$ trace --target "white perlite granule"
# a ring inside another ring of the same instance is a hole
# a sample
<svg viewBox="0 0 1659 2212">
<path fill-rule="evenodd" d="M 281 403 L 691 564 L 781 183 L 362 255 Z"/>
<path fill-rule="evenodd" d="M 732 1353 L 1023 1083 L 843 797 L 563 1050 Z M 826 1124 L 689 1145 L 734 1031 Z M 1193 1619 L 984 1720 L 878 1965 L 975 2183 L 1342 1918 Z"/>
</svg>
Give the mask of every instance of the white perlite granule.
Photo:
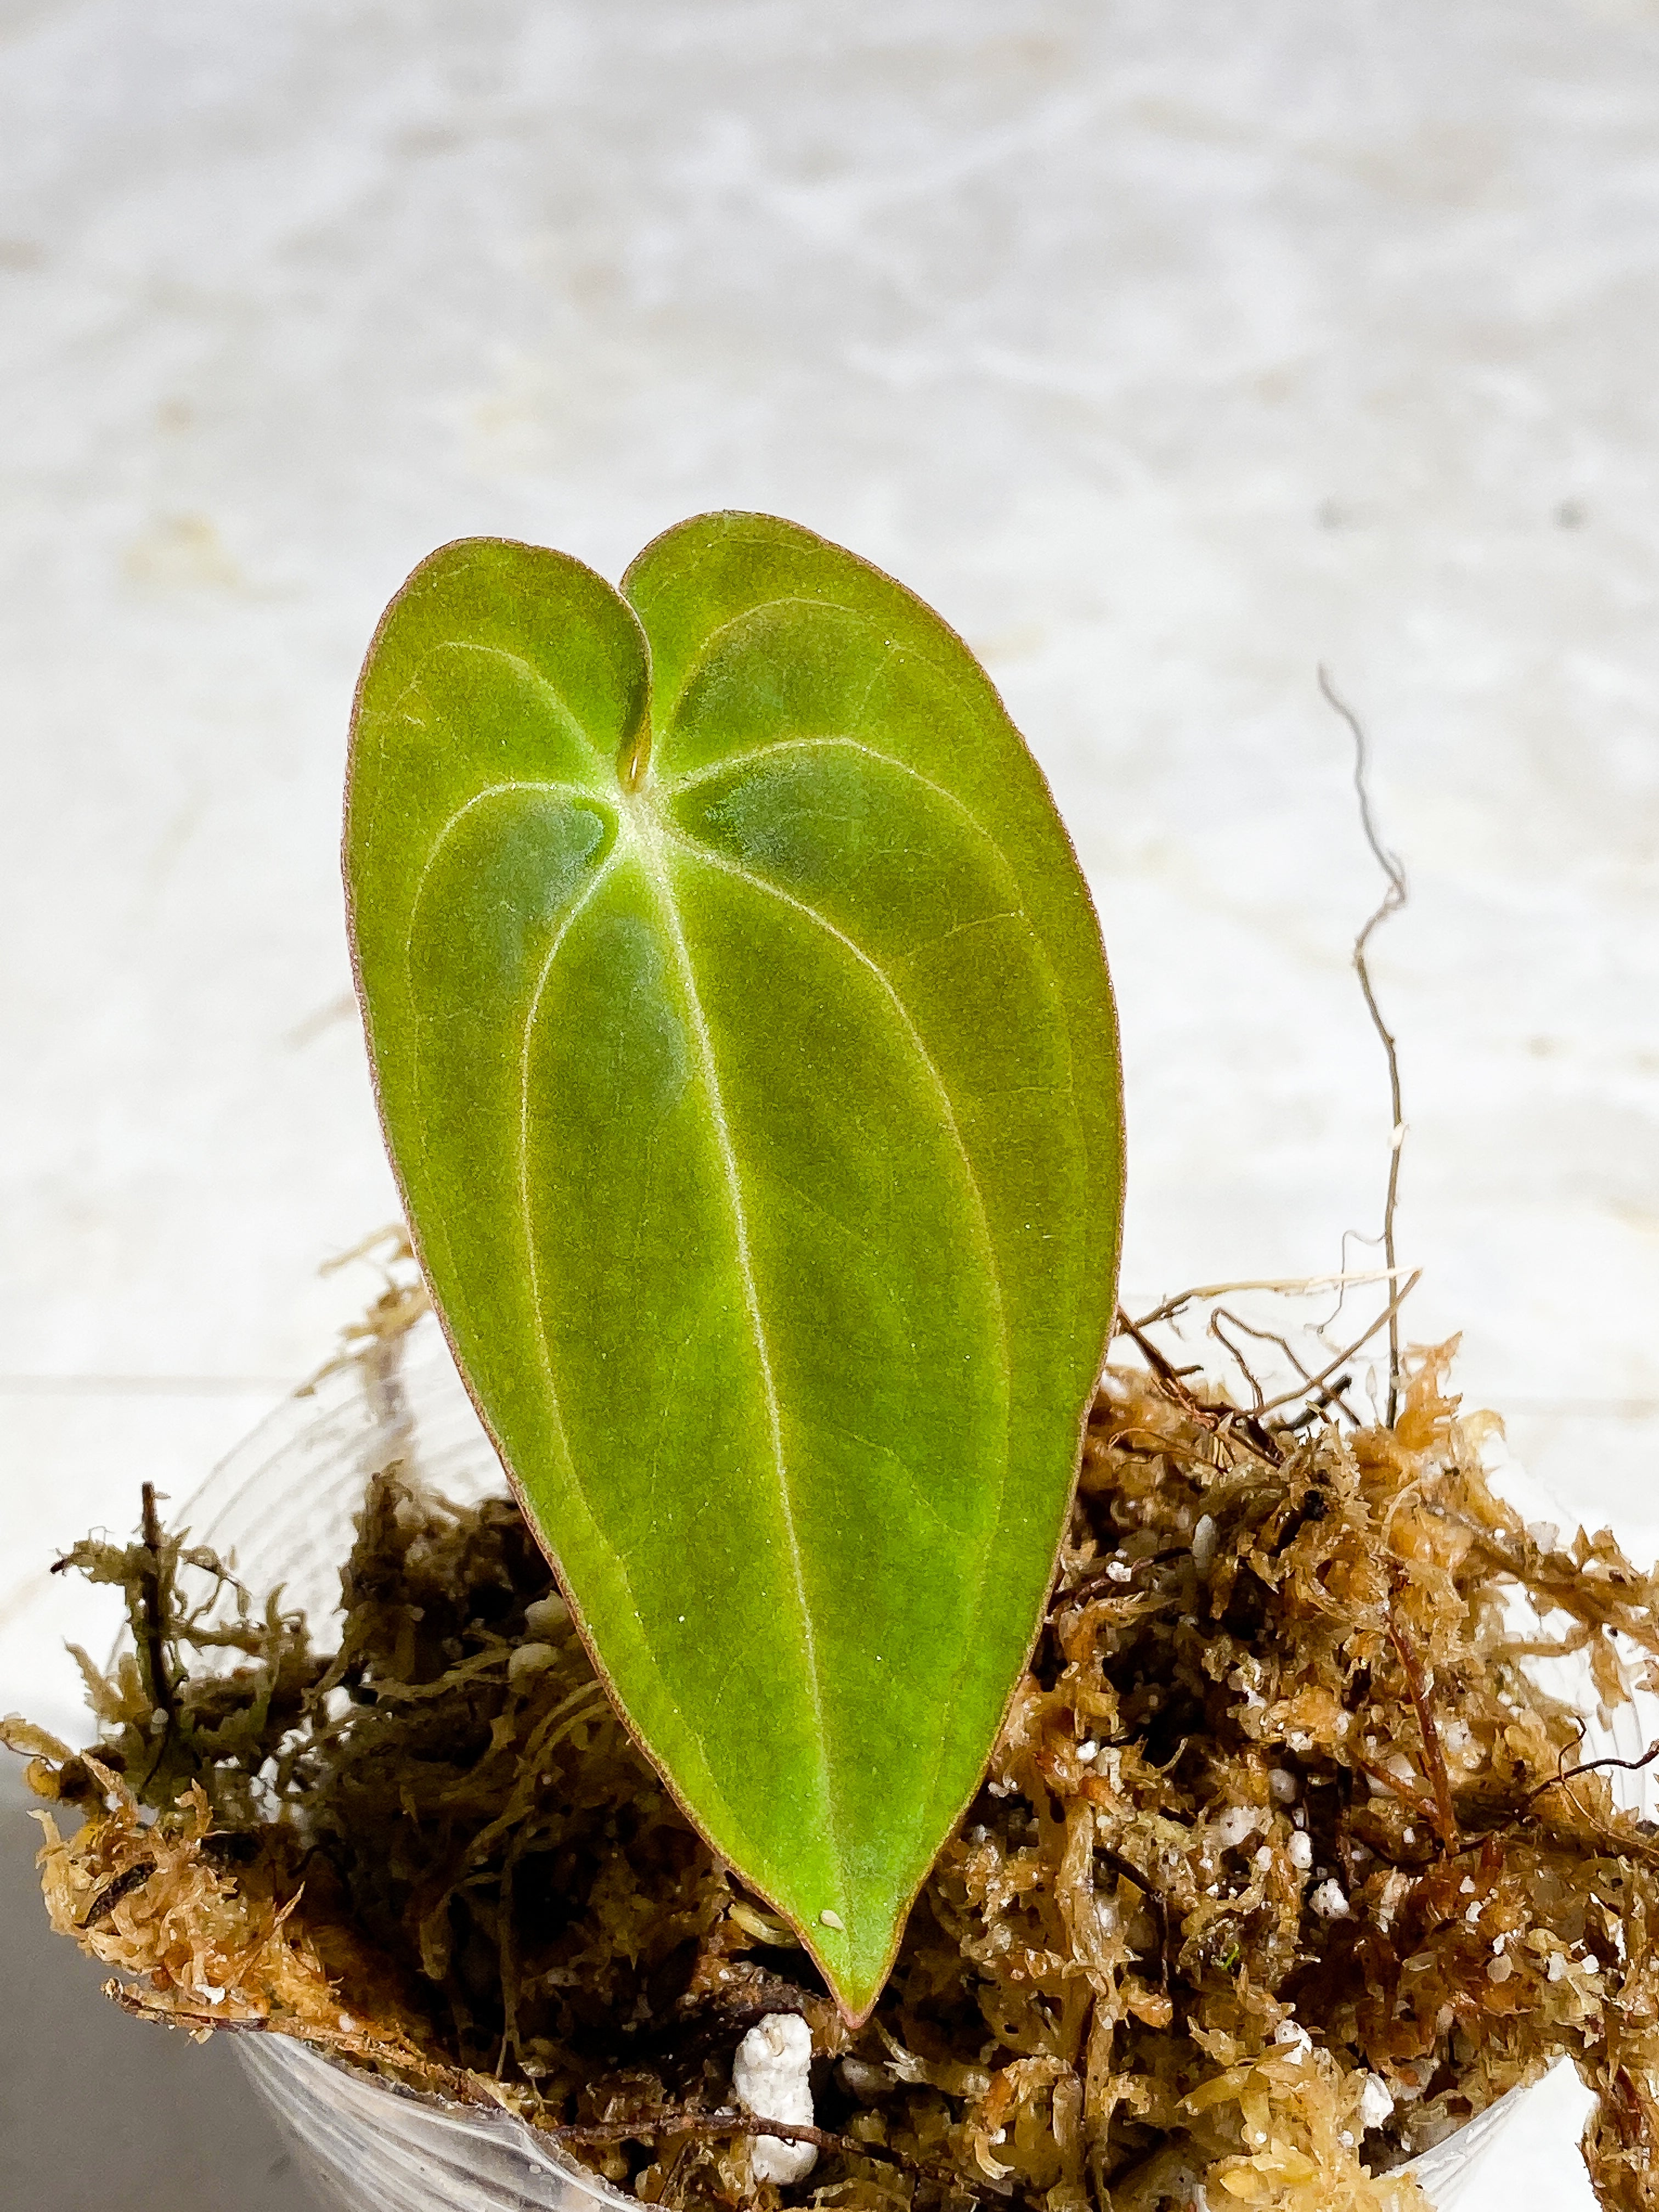
<svg viewBox="0 0 1659 2212">
<path fill-rule="evenodd" d="M 1268 1818 L 1261 1808 L 1245 1806 L 1232 1806 L 1223 1813 L 1215 1822 L 1215 1834 L 1218 1843 L 1224 1849 L 1237 1848 L 1247 1840 Z"/>
<path fill-rule="evenodd" d="M 1385 2079 L 1373 2073 L 1367 2073 L 1362 2087 L 1358 2112 L 1361 2128 L 1367 2131 L 1381 2127 L 1393 2113 L 1395 2101 L 1392 2090 Z"/>
<path fill-rule="evenodd" d="M 527 1632 L 532 1637 L 543 1639 L 551 1635 L 569 1619 L 568 1608 L 563 1597 L 556 1592 L 526 1605 L 525 1617 Z"/>
<path fill-rule="evenodd" d="M 556 1655 L 552 1646 L 542 1642 L 526 1642 L 514 1647 L 508 1662 L 507 1676 L 509 1687 L 520 1689 L 526 1680 L 545 1669 L 554 1662 Z"/>
<path fill-rule="evenodd" d="M 815 2121 L 809 2074 L 812 2051 L 811 2031 L 801 2016 L 789 2012 L 768 2014 L 744 2035 L 737 2050 L 732 2066 L 732 2089 L 741 2105 L 758 2117 L 796 2126 L 811 2126 Z M 817 2148 L 762 2135 L 752 2144 L 752 2166 L 756 2179 L 787 2186 L 803 2179 L 817 2163 Z"/>
</svg>

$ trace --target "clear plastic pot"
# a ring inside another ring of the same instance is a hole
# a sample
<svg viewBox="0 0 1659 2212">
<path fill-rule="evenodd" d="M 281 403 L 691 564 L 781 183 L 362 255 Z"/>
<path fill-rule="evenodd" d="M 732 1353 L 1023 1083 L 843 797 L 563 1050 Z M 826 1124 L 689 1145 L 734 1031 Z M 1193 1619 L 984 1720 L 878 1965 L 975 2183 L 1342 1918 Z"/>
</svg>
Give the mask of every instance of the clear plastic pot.
<svg viewBox="0 0 1659 2212">
<path fill-rule="evenodd" d="M 598 2212 L 601 2206 L 638 2211 L 637 2202 L 576 2165 L 511 2116 L 459 2107 L 400 2090 L 329 2059 L 289 2038 L 244 2039 L 238 2047 L 255 2085 L 301 2152 L 313 2187 L 325 2203 L 343 2212 Z"/>
<path fill-rule="evenodd" d="M 459 1381 L 436 1324 L 425 1319 L 382 1357 L 345 1365 L 281 1407 L 213 1474 L 181 1516 L 196 1540 L 234 1556 L 244 1579 L 259 1591 L 282 1583 L 291 1601 L 304 1604 L 323 1642 L 338 1607 L 338 1570 L 368 1475 L 397 1462 L 461 1503 L 505 1491 L 499 1464 Z M 514 2118 L 399 2091 L 285 2038 L 245 2036 L 236 2047 L 260 2093 L 295 2139 L 324 2201 L 345 2212 L 634 2212 L 637 2201 L 590 2174 Z M 1516 2090 L 1414 2162 L 1410 2168 L 1441 2212 L 1497 2212 L 1504 2193 L 1489 2154 L 1533 2090 Z M 1613 1732 L 1591 1728 L 1585 1753 L 1639 1754 L 1650 1711 L 1625 1709 Z M 1654 1811 L 1651 1771 L 1625 1778 L 1626 1801 Z M 1514 1501 L 1532 1518 L 1549 1503 L 1536 1493 Z M 1583 1686 L 1565 1674 L 1550 1687 L 1582 1697 Z"/>
<path fill-rule="evenodd" d="M 179 1516 L 195 1539 L 234 1559 L 243 1578 L 259 1593 L 281 1583 L 289 1601 L 304 1606 L 322 1644 L 339 1615 L 339 1567 L 352 1542 L 352 1522 L 370 1474 L 398 1462 L 460 1503 L 506 1490 L 499 1463 L 465 1395 L 436 1325 L 428 1318 L 381 1354 L 343 1366 L 280 1407 L 214 1473 Z M 259 2092 L 295 2141 L 322 2201 L 345 2212 L 599 2212 L 599 2207 L 638 2209 L 636 2200 L 612 2188 L 510 2116 L 404 2092 L 283 2036 L 238 2038 L 237 2051 Z"/>
</svg>

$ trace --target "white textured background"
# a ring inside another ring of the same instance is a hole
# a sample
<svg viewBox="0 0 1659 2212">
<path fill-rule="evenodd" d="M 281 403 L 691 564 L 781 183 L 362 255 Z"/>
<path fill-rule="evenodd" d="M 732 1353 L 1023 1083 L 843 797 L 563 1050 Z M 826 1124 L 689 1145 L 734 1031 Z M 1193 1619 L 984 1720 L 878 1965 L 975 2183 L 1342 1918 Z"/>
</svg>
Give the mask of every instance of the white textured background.
<svg viewBox="0 0 1659 2212">
<path fill-rule="evenodd" d="M 1578 1512 L 1659 1531 L 1659 6 L 1628 0 L 0 0 L 0 1700 L 68 1726 L 76 1695 L 60 1635 L 107 1636 L 107 1615 L 43 1569 L 89 1522 L 129 1523 L 143 1476 L 180 1496 L 328 1343 L 372 1285 L 315 1270 L 392 1212 L 349 990 L 333 850 L 349 690 L 374 617 L 410 564 L 441 539 L 488 530 L 558 544 L 612 574 L 664 524 L 713 504 L 774 508 L 854 545 L 922 591 L 981 651 L 1053 780 L 1101 904 L 1123 1009 L 1131 1121 L 1130 1296 L 1231 1274 L 1321 1273 L 1376 1218 L 1388 1136 L 1380 1061 L 1346 960 L 1377 888 L 1353 811 L 1346 739 L 1314 690 L 1322 659 L 1370 726 L 1382 827 L 1410 865 L 1414 900 L 1376 950 L 1407 1072 L 1404 1254 L 1427 1267 L 1412 1332 L 1465 1331 L 1465 1386 L 1506 1412 L 1518 1452 Z M 1582 2197 L 1571 2160 L 1515 2161 L 1510 2205 Z M 43 2212 L 113 2203 L 75 2162 L 28 2178 Z M 131 2204 L 253 2203 L 210 2185 Z"/>
</svg>

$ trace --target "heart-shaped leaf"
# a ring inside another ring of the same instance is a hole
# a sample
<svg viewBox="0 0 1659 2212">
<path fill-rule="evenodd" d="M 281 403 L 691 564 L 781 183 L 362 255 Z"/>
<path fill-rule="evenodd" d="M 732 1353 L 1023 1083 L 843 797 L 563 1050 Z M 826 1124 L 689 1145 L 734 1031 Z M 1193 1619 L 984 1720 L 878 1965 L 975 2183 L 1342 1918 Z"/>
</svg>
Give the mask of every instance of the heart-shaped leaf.
<svg viewBox="0 0 1659 2212">
<path fill-rule="evenodd" d="M 1112 1309 L 1121 1194 L 1120 1093 L 1110 994 L 1088 895 L 1040 774 L 969 653 L 915 598 L 854 556 L 775 519 L 730 514 L 689 521 L 649 546 L 617 591 L 561 554 L 490 539 L 449 545 L 418 568 L 383 620 L 364 670 L 356 718 L 345 850 L 354 945 L 385 1127 L 428 1280 L 464 1373 L 616 1700 L 678 1798 L 747 1883 L 793 1921 L 850 2015 L 867 2013 L 886 1975 L 908 1905 L 975 1787 L 1041 1615 Z"/>
</svg>

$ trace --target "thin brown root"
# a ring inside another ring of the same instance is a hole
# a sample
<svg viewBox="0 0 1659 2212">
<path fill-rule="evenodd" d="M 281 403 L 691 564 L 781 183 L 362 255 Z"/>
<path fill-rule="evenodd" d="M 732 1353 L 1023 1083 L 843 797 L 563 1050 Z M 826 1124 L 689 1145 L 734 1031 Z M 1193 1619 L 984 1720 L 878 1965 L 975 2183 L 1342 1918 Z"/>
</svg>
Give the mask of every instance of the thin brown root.
<svg viewBox="0 0 1659 2212">
<path fill-rule="evenodd" d="M 1366 842 L 1387 880 L 1382 899 L 1355 938 L 1352 957 L 1367 1009 L 1387 1058 L 1389 1086 L 1391 1123 L 1389 1167 L 1383 1215 L 1382 1243 L 1387 1269 L 1392 1277 L 1396 1267 L 1395 1224 L 1401 1150 L 1405 1131 L 1401 1085 L 1396 1041 L 1383 1018 L 1370 974 L 1368 951 L 1370 939 L 1381 924 L 1406 905 L 1410 892 L 1401 860 L 1382 844 L 1373 814 L 1367 781 L 1369 742 L 1358 715 L 1338 694 L 1328 670 L 1321 665 L 1317 679 L 1324 698 L 1352 732 L 1355 745 L 1354 785 Z M 1389 1377 L 1386 1419 L 1391 1427 L 1396 1419 L 1401 1388 L 1401 1348 L 1396 1314 L 1389 1314 Z"/>
<path fill-rule="evenodd" d="M 1388 1634 L 1402 1668 L 1419 1729 L 1425 1765 L 1433 1793 L 1434 1825 L 1446 1851 L 1456 1852 L 1461 1842 L 1449 1779 L 1424 1672 L 1391 1598 L 1389 1607 Z M 1396 1595 L 1403 1582 L 1403 1574 L 1395 1575 Z"/>
</svg>

